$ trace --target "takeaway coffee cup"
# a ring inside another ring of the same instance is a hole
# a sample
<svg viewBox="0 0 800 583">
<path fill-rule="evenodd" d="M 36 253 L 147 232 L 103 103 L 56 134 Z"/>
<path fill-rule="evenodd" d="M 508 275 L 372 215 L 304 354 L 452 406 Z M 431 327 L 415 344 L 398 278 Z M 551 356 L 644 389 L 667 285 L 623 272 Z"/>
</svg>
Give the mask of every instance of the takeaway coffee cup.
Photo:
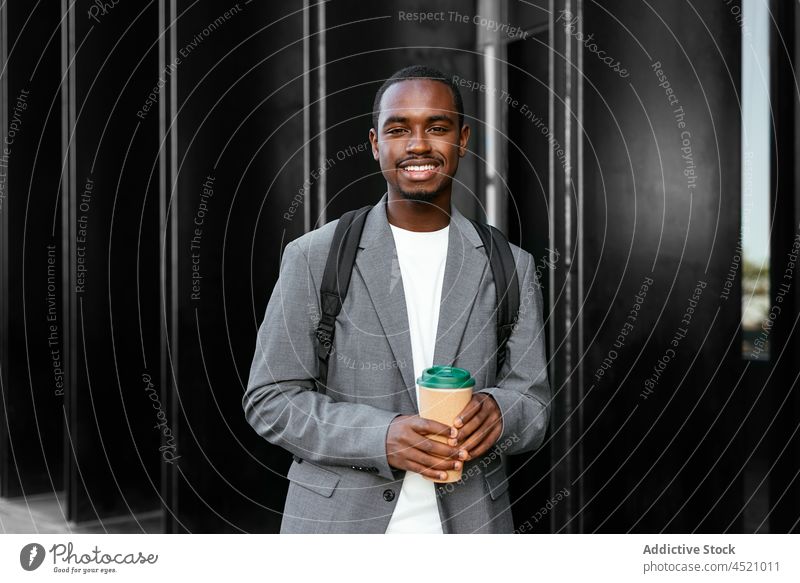
<svg viewBox="0 0 800 583">
<path fill-rule="evenodd" d="M 468 370 L 447 366 L 434 366 L 424 370 L 422 374 L 417 380 L 420 417 L 431 419 L 452 426 L 456 417 L 469 403 L 471 399 L 475 382 Z M 462 470 L 447 470 L 447 478 L 443 480 L 436 480 L 423 476 L 432 481 L 450 483 L 461 479 Z M 435 435 L 429 435 L 430 439 L 446 443 L 447 437 Z"/>
</svg>

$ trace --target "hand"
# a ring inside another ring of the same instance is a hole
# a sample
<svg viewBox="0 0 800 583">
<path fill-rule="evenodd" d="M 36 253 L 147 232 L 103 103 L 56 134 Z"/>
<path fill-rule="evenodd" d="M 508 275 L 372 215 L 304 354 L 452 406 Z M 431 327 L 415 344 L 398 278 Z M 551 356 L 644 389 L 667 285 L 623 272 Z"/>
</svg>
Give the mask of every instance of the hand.
<svg viewBox="0 0 800 583">
<path fill-rule="evenodd" d="M 468 458 L 468 453 L 459 448 L 426 437 L 431 434 L 442 436 L 445 440 L 450 434 L 452 427 L 435 421 L 422 418 L 417 415 L 400 415 L 391 422 L 387 434 L 386 442 L 387 462 L 394 468 L 416 472 L 436 480 L 443 480 L 447 477 L 443 470 L 461 469 L 461 460 Z"/>
<path fill-rule="evenodd" d="M 448 442 L 453 445 L 457 444 L 469 453 L 468 459 L 476 458 L 482 455 L 496 443 L 502 432 L 502 415 L 498 405 L 493 397 L 485 393 L 475 393 L 468 404 L 454 420 L 454 427 L 450 434 Z"/>
</svg>

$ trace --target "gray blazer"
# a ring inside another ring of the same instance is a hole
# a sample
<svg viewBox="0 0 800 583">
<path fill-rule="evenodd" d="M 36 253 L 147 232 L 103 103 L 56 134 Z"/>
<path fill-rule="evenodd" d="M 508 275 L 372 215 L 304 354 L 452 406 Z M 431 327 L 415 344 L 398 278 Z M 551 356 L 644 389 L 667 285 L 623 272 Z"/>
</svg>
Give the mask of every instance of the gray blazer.
<svg viewBox="0 0 800 583">
<path fill-rule="evenodd" d="M 334 350 L 330 357 L 327 395 L 312 391 L 318 369 L 314 335 L 320 312 L 319 289 L 336 220 L 289 243 L 283 254 L 279 279 L 274 288 L 260 329 L 243 405 L 247 421 L 263 438 L 303 459 L 292 463 L 287 476 L 290 481 L 280 533 L 384 533 L 398 499 L 404 472 L 388 465 L 385 446 L 389 423 L 400 414 L 418 414 L 406 305 L 394 240 L 386 217 L 386 194 L 367 216 L 348 293 L 336 323 Z M 492 395 L 502 412 L 503 432 L 495 446 L 480 458 L 465 462 L 461 481 L 436 486 L 438 508 L 444 533 L 511 533 L 513 529 L 505 464 L 506 455 L 534 450 L 542 444 L 549 419 L 551 397 L 547 378 L 541 295 L 531 254 L 512 246 L 521 285 L 519 321 L 508 343 L 509 351 L 501 376 L 504 380 L 496 386 L 496 297 L 492 274 L 479 236 L 472 225 L 453 205 L 434 362 L 467 368 L 476 379 L 475 390 Z"/>
</svg>

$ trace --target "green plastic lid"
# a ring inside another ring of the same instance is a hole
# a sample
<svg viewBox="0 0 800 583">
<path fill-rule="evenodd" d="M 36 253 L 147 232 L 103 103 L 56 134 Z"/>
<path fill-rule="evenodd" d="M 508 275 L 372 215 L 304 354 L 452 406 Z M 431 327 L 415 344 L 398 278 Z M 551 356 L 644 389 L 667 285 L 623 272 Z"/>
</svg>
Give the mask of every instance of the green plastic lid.
<svg viewBox="0 0 800 583">
<path fill-rule="evenodd" d="M 450 366 L 434 366 L 424 370 L 421 376 L 416 380 L 421 387 L 443 389 L 455 389 L 471 387 L 475 385 L 475 380 L 471 376 L 470 372 L 464 369 Z"/>
</svg>

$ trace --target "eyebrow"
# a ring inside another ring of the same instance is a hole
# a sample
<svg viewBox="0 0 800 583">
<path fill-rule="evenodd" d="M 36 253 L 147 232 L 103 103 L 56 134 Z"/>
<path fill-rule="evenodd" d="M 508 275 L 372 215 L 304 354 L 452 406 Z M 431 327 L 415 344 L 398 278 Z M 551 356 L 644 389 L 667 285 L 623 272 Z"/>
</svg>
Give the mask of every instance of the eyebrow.
<svg viewBox="0 0 800 583">
<path fill-rule="evenodd" d="M 450 116 L 442 114 L 435 115 L 429 116 L 426 120 L 427 123 L 437 122 L 441 122 L 445 121 L 450 123 L 454 123 L 453 119 Z M 402 116 L 394 115 L 387 118 L 383 125 L 385 127 L 390 124 L 395 123 L 402 123 L 400 124 L 408 123 L 409 118 Z"/>
</svg>

